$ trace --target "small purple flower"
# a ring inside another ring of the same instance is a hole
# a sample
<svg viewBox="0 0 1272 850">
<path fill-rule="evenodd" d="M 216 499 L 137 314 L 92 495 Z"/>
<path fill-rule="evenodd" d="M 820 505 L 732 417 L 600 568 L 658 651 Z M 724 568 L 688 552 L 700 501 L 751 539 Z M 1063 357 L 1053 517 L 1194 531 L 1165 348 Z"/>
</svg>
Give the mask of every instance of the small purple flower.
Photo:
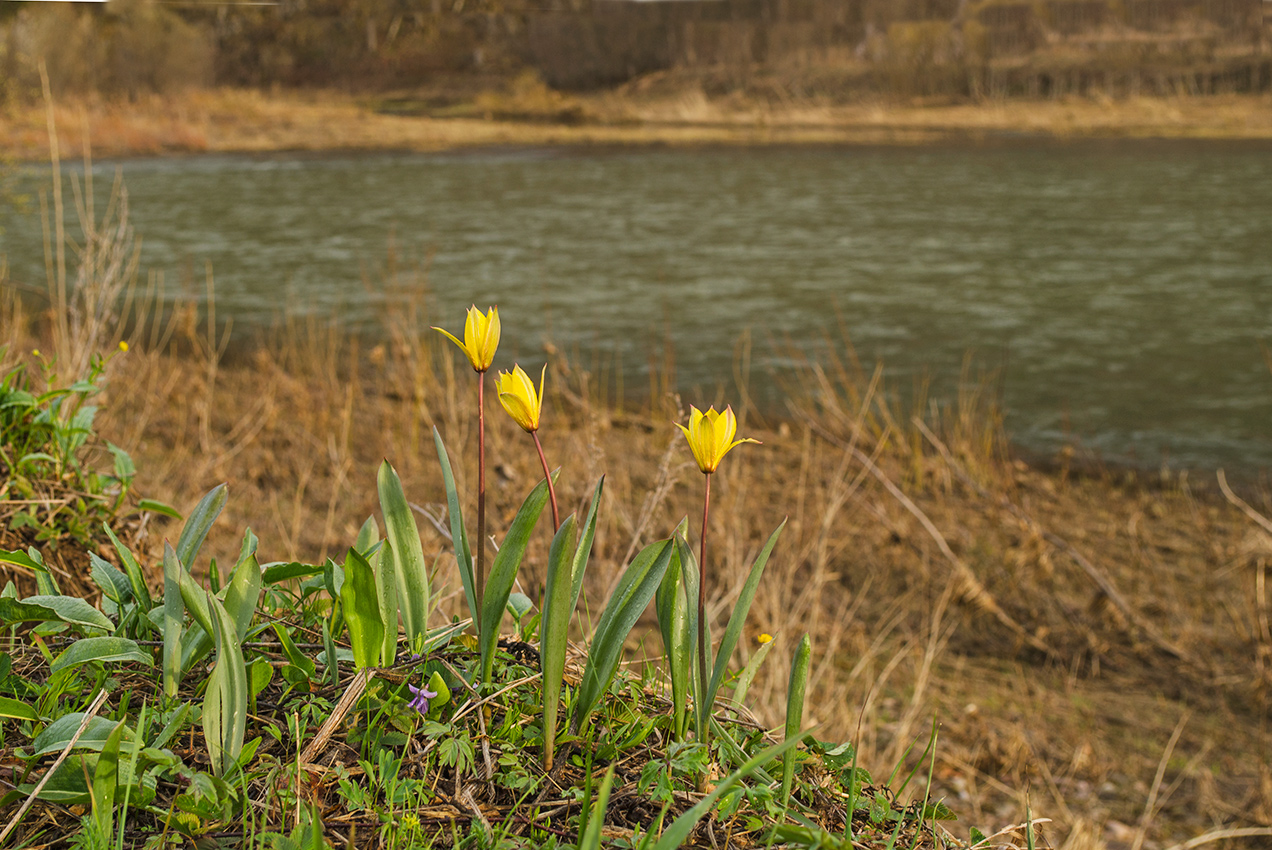
<svg viewBox="0 0 1272 850">
<path fill-rule="evenodd" d="M 419 712 L 422 715 L 427 715 L 429 708 L 429 700 L 438 696 L 437 692 L 431 692 L 425 687 L 418 688 L 408 684 L 412 697 L 408 704 L 412 708 Z"/>
</svg>

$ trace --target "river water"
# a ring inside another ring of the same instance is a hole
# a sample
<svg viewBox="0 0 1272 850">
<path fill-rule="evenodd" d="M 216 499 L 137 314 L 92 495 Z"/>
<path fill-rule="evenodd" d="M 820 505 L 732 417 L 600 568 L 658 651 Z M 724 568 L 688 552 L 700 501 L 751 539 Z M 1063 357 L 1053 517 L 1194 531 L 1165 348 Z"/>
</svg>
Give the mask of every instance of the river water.
<svg viewBox="0 0 1272 850">
<path fill-rule="evenodd" d="M 903 392 L 927 376 L 937 397 L 951 397 L 969 351 L 979 369 L 1000 370 L 999 389 L 1012 439 L 1025 451 L 1046 457 L 1071 442 L 1111 463 L 1252 470 L 1272 467 L 1272 380 L 1262 346 L 1272 341 L 1272 146 L 1146 142 L 1087 142 L 934 148 L 515 150 L 436 155 L 357 155 L 140 159 L 95 166 L 98 190 L 122 167 L 146 269 L 163 271 L 169 290 L 202 291 L 205 266 L 214 270 L 217 315 L 266 327 L 284 311 L 312 314 L 373 335 L 405 295 L 382 286 L 390 253 L 429 300 L 429 315 L 458 331 L 467 305 L 500 304 L 508 353 L 536 373 L 545 337 L 589 363 L 598 357 L 622 370 L 625 387 L 645 388 L 651 355 L 670 340 L 685 402 L 735 398 L 735 352 L 741 333 L 751 333 L 750 387 L 762 404 L 773 404 L 788 363 L 786 343 L 815 354 L 828 336 L 841 349 L 845 332 L 867 368 L 882 360 L 891 386 Z M 2 208 L 0 246 L 15 281 L 44 281 L 40 218 Z M 48 174 L 35 172 L 23 181 L 32 190 L 48 184 Z"/>
</svg>

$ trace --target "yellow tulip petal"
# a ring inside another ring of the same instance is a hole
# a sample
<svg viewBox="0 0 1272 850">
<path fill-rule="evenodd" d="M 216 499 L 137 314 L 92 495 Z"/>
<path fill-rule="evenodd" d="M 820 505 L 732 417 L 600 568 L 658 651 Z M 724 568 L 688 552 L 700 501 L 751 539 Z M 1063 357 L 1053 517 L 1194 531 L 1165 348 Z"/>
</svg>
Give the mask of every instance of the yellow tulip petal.
<svg viewBox="0 0 1272 850">
<path fill-rule="evenodd" d="M 532 431 L 537 430 L 537 425 L 531 412 L 522 399 L 513 393 L 503 392 L 499 394 L 500 402 L 506 411 L 523 430 Z"/>
<path fill-rule="evenodd" d="M 760 442 L 750 438 L 734 440 L 737 428 L 737 419 L 730 406 L 726 406 L 725 411 L 717 411 L 711 406 L 705 413 L 692 406 L 689 427 L 676 423 L 685 435 L 695 459 L 701 471 L 708 474 L 714 472 L 723 458 L 731 449 L 744 442 Z"/>
</svg>

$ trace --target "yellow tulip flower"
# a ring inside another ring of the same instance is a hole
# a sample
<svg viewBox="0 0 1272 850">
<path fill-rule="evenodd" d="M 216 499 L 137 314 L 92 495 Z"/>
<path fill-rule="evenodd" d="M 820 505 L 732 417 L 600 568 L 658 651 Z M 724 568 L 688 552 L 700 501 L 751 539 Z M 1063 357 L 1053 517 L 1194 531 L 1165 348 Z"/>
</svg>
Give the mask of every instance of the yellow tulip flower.
<svg viewBox="0 0 1272 850">
<path fill-rule="evenodd" d="M 476 372 L 484 372 L 488 370 L 493 360 L 499 342 L 501 327 L 497 307 L 491 307 L 485 316 L 473 304 L 467 314 L 463 341 L 447 331 L 438 327 L 432 328 L 444 334 L 463 350 Z"/>
<path fill-rule="evenodd" d="M 530 433 L 536 432 L 539 428 L 542 399 L 542 390 L 546 373 L 546 363 L 541 374 L 540 386 L 537 390 L 527 373 L 518 365 L 514 365 L 513 373 L 500 372 L 496 380 L 496 386 L 502 406 L 521 428 Z"/>
<path fill-rule="evenodd" d="M 733 448 L 743 443 L 759 443 L 760 441 L 749 438 L 734 440 L 738 424 L 730 406 L 724 412 L 718 412 L 712 407 L 705 413 L 691 406 L 691 415 L 689 427 L 676 423 L 686 436 L 698 466 L 703 473 L 709 474 L 714 472 L 725 455 Z"/>
</svg>

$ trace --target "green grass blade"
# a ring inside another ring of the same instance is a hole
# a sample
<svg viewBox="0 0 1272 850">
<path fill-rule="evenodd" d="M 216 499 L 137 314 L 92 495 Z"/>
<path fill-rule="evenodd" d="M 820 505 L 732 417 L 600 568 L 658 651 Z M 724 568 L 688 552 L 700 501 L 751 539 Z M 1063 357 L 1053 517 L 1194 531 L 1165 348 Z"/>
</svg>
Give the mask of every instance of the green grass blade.
<svg viewBox="0 0 1272 850">
<path fill-rule="evenodd" d="M 184 607 L 181 590 L 181 576 L 184 571 L 172 547 L 165 540 L 163 561 L 164 575 L 164 596 L 163 671 L 164 692 L 169 697 L 176 697 L 181 676 L 181 644 Z"/>
<path fill-rule="evenodd" d="M 628 567 L 602 614 L 590 647 L 587 666 L 577 695 L 573 727 L 580 730 L 617 671 L 625 640 L 638 619 L 653 598 L 670 563 L 673 550 L 673 541 L 665 540 L 650 545 L 641 551 Z"/>
<path fill-rule="evenodd" d="M 433 427 L 433 436 L 443 477 L 443 483 L 447 498 L 448 512 L 457 565 L 461 578 L 469 611 L 475 624 L 480 624 L 480 613 L 476 604 L 474 566 L 452 468 L 447 451 L 436 427 Z"/>
<path fill-rule="evenodd" d="M 729 791 L 732 787 L 750 776 L 755 770 L 771 760 L 783 755 L 797 745 L 801 739 L 795 738 L 769 747 L 754 756 L 721 782 L 704 798 L 677 818 L 662 835 L 653 850 L 676 850 L 684 844 L 699 820 L 708 814 L 719 798 Z"/>
<path fill-rule="evenodd" d="M 418 651 L 426 636 L 429 607 L 429 587 L 421 541 L 417 525 L 404 493 L 399 476 L 388 462 L 384 461 L 379 470 L 377 482 L 381 507 L 392 552 L 391 562 L 396 580 L 400 608 L 408 643 L 414 651 Z"/>
<path fill-rule="evenodd" d="M 785 732 L 786 739 L 802 738 L 799 733 L 804 707 L 811 653 L 811 644 L 809 635 L 805 633 L 797 649 L 789 680 Z M 788 753 L 783 763 L 783 772 L 781 798 L 783 807 L 788 805 L 794 774 L 796 753 Z"/>
<path fill-rule="evenodd" d="M 772 534 L 752 566 L 747 579 L 738 597 L 720 645 L 717 651 L 709 685 L 706 692 L 706 705 L 711 706 L 727 671 L 729 661 L 742 633 L 748 613 L 758 589 L 759 583 L 770 555 L 786 524 L 785 519 Z"/>
<path fill-rule="evenodd" d="M 575 608 L 581 593 L 585 571 L 593 544 L 600 500 L 602 495 L 605 479 L 603 475 L 595 488 L 588 513 L 583 524 L 583 534 L 576 550 L 572 566 L 571 612 Z"/>
<path fill-rule="evenodd" d="M 569 625 L 573 609 L 572 588 L 572 566 L 575 561 L 577 530 L 576 518 L 572 514 L 562 524 L 551 544 L 540 633 L 540 648 L 542 685 L 544 760 L 545 770 L 550 769 L 555 749 L 555 738 L 568 637 Z"/>
<path fill-rule="evenodd" d="M 484 594 L 479 641 L 482 664 L 482 681 L 489 683 L 501 624 L 514 582 L 531 535 L 547 501 L 548 492 L 546 480 L 540 482 L 525 499 L 514 519 L 491 566 Z"/>
<path fill-rule="evenodd" d="M 746 696 L 757 672 L 776 642 L 776 639 L 762 644 L 755 652 L 739 676 L 732 700 L 739 706 L 743 705 Z"/>
<path fill-rule="evenodd" d="M 178 560 L 188 572 L 191 568 L 194 560 L 212 525 L 225 506 L 228 492 L 226 483 L 215 487 L 202 498 L 190 515 L 183 527 L 175 552 Z"/>
<path fill-rule="evenodd" d="M 341 592 L 344 617 L 349 632 L 351 648 L 358 669 L 380 665 L 384 646 L 384 623 L 381 616 L 374 570 L 361 554 L 354 548 L 348 551 L 345 562 L 345 579 Z"/>
<path fill-rule="evenodd" d="M 602 833 L 606 812 L 615 774 L 615 766 L 611 764 L 606 773 L 584 830 L 579 839 L 578 850 L 599 850 L 602 846 Z"/>
</svg>

